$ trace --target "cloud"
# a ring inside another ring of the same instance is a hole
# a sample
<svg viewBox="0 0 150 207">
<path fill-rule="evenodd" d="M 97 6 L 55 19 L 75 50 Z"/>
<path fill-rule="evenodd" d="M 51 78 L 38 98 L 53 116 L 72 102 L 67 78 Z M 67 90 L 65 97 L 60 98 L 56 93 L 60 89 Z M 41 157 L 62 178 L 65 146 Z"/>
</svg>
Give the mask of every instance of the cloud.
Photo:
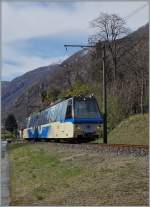
<svg viewBox="0 0 150 207">
<path fill-rule="evenodd" d="M 146 1 L 120 2 L 97 1 L 67 2 L 33 2 L 29 1 L 11 2 L 3 1 L 2 5 L 2 58 L 3 62 L 2 67 L 2 78 L 5 80 L 10 80 L 30 70 L 56 62 L 67 57 L 60 49 L 60 45 L 63 45 L 65 37 L 66 38 L 65 43 L 71 43 L 72 39 L 74 43 L 79 42 L 79 40 L 86 42 L 88 38 L 95 31 L 89 26 L 89 22 L 98 16 L 102 12 L 111 13 L 116 13 L 122 17 L 125 17 L 129 15 L 136 9 L 147 3 Z M 148 2 L 147 6 L 137 13 L 131 16 L 127 21 L 127 26 L 134 30 L 148 22 Z M 34 40 L 35 44 L 31 41 L 32 46 L 29 46 L 30 42 L 29 40 Z M 51 46 L 51 53 L 46 44 Z M 53 49 L 59 50 L 59 54 Z M 51 38 L 50 42 L 47 38 L 47 37 Z M 41 39 L 46 39 L 44 43 Z"/>
<path fill-rule="evenodd" d="M 18 52 L 7 47 L 3 53 L 3 60 L 4 60 L 2 64 L 2 80 L 11 80 L 17 76 L 19 76 L 29 71 L 37 68 L 43 66 L 47 66 L 53 64 L 59 63 L 66 59 L 69 56 L 55 57 L 48 57 L 44 58 L 32 55 L 33 56 L 25 56 L 18 53 Z M 6 59 L 5 61 L 6 53 L 9 58 L 11 59 Z M 13 63 L 12 61 L 13 59 Z"/>
<path fill-rule="evenodd" d="M 17 76 L 19 76 L 27 72 L 39 67 L 43 66 L 47 66 L 53 64 L 59 63 L 66 59 L 67 57 L 68 56 L 62 57 L 56 58 L 58 57 L 50 58 L 46 58 L 44 59 L 32 56 L 33 57 L 28 58 L 24 57 L 21 59 L 20 60 L 20 66 L 19 63 L 16 65 L 9 64 L 7 63 L 3 63 L 2 66 L 2 80 L 11 80 Z"/>
<path fill-rule="evenodd" d="M 10 6 L 9 3 L 3 3 L 2 6 L 2 41 L 7 42 L 19 39 L 25 39 L 34 37 L 38 37 L 48 35 L 52 35 L 68 33 L 76 33 L 81 32 L 85 33 L 85 29 L 87 29 L 87 27 L 88 23 L 85 24 L 85 22 L 84 18 L 83 18 L 80 13 L 80 17 L 76 15 L 76 12 L 72 12 L 69 10 L 64 10 L 58 7 L 50 8 L 52 7 L 45 7 L 47 8 L 39 7 L 34 8 L 32 7 L 26 7 L 23 9 L 19 9 L 15 7 Z M 78 21 L 79 19 L 80 18 L 80 21 Z"/>
<path fill-rule="evenodd" d="M 70 10 L 71 4 L 69 8 L 65 10 L 61 3 L 53 3 L 51 2 L 42 7 L 40 3 L 28 2 L 20 2 L 19 4 L 15 3 L 15 4 L 7 2 L 2 2 L 2 41 L 7 42 L 12 41 L 18 39 L 22 39 L 42 36 L 49 35 L 56 35 L 69 34 L 67 33 L 74 34 L 85 33 L 88 35 L 93 31 L 89 26 L 89 22 L 94 18 L 98 16 L 100 12 L 117 13 L 123 17 L 128 15 L 135 9 L 139 7 L 145 3 L 143 2 L 80 2 L 72 3 L 72 7 Z M 132 18 L 134 22 L 134 28 L 141 23 L 148 19 L 148 7 L 141 11 L 141 13 L 146 12 L 142 15 L 136 15 L 136 18 Z M 133 22 L 131 20 L 131 26 L 133 26 Z"/>
</svg>

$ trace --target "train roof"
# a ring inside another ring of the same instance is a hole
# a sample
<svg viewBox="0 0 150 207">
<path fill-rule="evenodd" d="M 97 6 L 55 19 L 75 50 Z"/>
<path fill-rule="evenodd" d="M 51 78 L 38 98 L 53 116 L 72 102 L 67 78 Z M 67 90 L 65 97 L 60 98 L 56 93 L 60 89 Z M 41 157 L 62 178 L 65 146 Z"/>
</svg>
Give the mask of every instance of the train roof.
<svg viewBox="0 0 150 207">
<path fill-rule="evenodd" d="M 84 100 L 91 99 L 95 99 L 95 98 L 94 94 L 90 94 L 92 95 L 85 96 L 81 95 L 77 96 L 67 96 L 62 99 L 60 99 L 56 101 L 49 105 L 50 106 L 46 108 L 41 110 L 42 111 L 36 112 L 34 112 L 31 114 L 30 115 L 28 118 L 35 115 L 42 113 L 41 112 L 46 110 L 53 106 L 55 106 L 57 104 L 70 99 Z"/>
<path fill-rule="evenodd" d="M 66 100 L 73 99 L 73 98 L 76 99 L 91 99 L 91 98 L 95 99 L 94 95 L 92 94 L 88 96 L 80 96 L 82 95 L 76 96 L 67 96 L 62 99 L 60 99 L 57 101 L 51 104 L 48 108 L 53 106 L 57 104 Z"/>
</svg>

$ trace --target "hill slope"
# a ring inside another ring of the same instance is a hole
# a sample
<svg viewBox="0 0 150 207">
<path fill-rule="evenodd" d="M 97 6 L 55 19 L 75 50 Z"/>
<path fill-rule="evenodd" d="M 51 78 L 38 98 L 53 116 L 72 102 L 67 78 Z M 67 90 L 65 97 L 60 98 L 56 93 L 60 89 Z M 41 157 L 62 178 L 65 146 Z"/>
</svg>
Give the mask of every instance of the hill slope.
<svg viewBox="0 0 150 207">
<path fill-rule="evenodd" d="M 115 129 L 110 132 L 108 141 L 109 143 L 124 144 L 148 144 L 148 125 L 149 127 L 148 120 L 148 114 L 141 115 L 139 114 L 137 115 L 135 115 L 131 116 L 127 119 L 121 122 Z"/>
</svg>

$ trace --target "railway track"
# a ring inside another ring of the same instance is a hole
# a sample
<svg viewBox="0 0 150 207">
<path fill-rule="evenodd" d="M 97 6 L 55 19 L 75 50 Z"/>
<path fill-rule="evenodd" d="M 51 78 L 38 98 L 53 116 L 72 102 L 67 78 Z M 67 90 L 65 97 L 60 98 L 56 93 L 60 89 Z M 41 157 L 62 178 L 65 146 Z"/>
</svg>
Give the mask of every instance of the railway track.
<svg viewBox="0 0 150 207">
<path fill-rule="evenodd" d="M 149 146 L 147 145 L 136 145 L 118 144 L 95 144 L 91 143 L 81 144 L 67 144 L 61 143 L 56 145 L 61 145 L 63 147 L 76 148 L 84 150 L 87 150 L 100 153 L 107 154 L 114 153 L 112 154 L 119 155 L 125 155 L 142 156 L 148 156 L 149 152 Z"/>
<path fill-rule="evenodd" d="M 35 144 L 41 143 L 39 144 L 47 144 L 60 146 L 64 148 L 71 148 L 85 150 L 107 154 L 108 152 L 108 154 L 112 153 L 116 155 L 125 155 L 142 156 L 148 156 L 149 152 L 149 146 L 147 145 L 138 145 L 120 144 L 105 144 L 87 143 L 79 143 L 59 142 L 31 142 Z M 25 144 L 23 143 L 27 143 L 29 142 L 24 140 L 20 140 L 15 143 Z"/>
</svg>

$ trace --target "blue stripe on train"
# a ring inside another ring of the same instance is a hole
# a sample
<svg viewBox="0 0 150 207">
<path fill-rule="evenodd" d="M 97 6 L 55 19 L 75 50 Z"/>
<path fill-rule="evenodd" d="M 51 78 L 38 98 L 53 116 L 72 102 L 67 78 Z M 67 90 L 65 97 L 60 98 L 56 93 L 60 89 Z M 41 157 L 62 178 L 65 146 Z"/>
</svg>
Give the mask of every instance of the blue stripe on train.
<svg viewBox="0 0 150 207">
<path fill-rule="evenodd" d="M 42 130 L 40 130 L 38 135 L 40 139 L 41 138 L 48 138 L 49 130 L 50 130 L 50 126 L 45 126 L 47 127 L 42 127 Z"/>
<path fill-rule="evenodd" d="M 80 123 L 97 123 L 102 124 L 103 122 L 103 118 L 68 118 L 70 119 L 65 119 L 65 122 Z"/>
<path fill-rule="evenodd" d="M 28 130 L 28 138 L 38 138 L 38 130 L 36 129 L 31 128 L 29 129 Z"/>
<path fill-rule="evenodd" d="M 50 126 L 45 126 L 47 127 L 42 127 L 42 130 L 34 129 L 32 128 L 28 129 L 28 137 L 31 138 L 48 138 L 48 137 Z"/>
</svg>

